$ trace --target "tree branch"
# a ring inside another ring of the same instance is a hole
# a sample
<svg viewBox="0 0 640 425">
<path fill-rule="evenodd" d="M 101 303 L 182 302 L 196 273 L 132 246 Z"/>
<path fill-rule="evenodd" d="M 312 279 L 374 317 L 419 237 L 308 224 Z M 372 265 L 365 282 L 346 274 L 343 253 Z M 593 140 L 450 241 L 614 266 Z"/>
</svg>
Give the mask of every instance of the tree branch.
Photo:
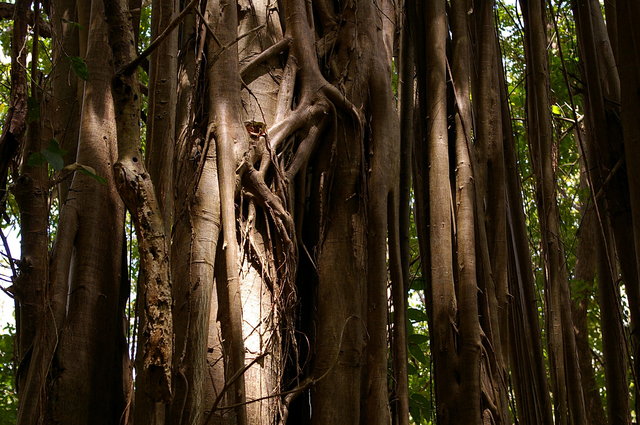
<svg viewBox="0 0 640 425">
<path fill-rule="evenodd" d="M 4 2 L 0 2 L 0 20 L 13 20 L 15 11 L 15 4 Z M 52 30 L 50 22 L 45 20 L 39 15 L 37 20 L 39 29 L 39 34 L 41 37 L 50 38 L 52 35 Z M 34 22 L 34 15 L 33 11 L 28 11 L 26 16 L 28 25 L 33 28 L 35 26 Z"/>
<path fill-rule="evenodd" d="M 244 80 L 248 74 L 255 70 L 258 65 L 265 62 L 288 49 L 291 43 L 291 38 L 283 38 L 283 39 L 272 45 L 256 56 L 252 60 L 242 67 L 240 71 L 241 77 Z"/>
<path fill-rule="evenodd" d="M 180 13 L 165 29 L 165 30 L 154 39 L 149 46 L 134 59 L 119 70 L 117 74 L 122 75 L 128 75 L 132 73 L 164 40 L 180 23 L 187 15 L 190 11 L 200 0 L 192 0 Z"/>
</svg>

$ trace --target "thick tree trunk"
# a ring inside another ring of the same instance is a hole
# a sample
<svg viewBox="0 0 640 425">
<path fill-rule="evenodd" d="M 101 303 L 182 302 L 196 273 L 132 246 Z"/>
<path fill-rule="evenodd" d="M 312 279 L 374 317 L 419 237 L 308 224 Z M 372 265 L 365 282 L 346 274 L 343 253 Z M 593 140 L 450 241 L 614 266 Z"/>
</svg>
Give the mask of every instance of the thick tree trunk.
<svg viewBox="0 0 640 425">
<path fill-rule="evenodd" d="M 92 1 L 90 10 L 82 9 L 80 22 L 86 22 L 89 29 L 86 59 L 89 78 L 84 85 L 77 162 L 92 168 L 107 181 L 104 185 L 88 176 L 76 172 L 70 190 L 76 195 L 67 201 L 61 213 L 61 221 L 77 220 L 77 226 L 70 226 L 69 231 L 60 229 L 57 242 L 62 246 L 72 239 L 74 247 L 61 254 L 53 268 L 66 267 L 69 261 L 67 256 L 71 255 L 69 272 L 69 296 L 66 302 L 66 316 L 64 322 L 56 322 L 56 328 L 61 329 L 56 355 L 52 365 L 52 389 L 49 399 L 53 423 L 78 424 L 88 423 L 109 424 L 119 421 L 124 411 L 124 373 L 112 373 L 125 370 L 123 362 L 126 351 L 122 325 L 123 307 L 122 298 L 128 296 L 128 288 L 123 287 L 122 262 L 124 209 L 115 188 L 114 176 L 111 167 L 116 158 L 116 132 L 111 93 L 112 66 L 110 59 L 102 1 Z M 66 289 L 67 280 L 54 280 L 54 292 Z M 100 388 L 98 398 L 94 397 L 96 388 Z M 83 21 L 82 15 L 89 18 Z"/>
<path fill-rule="evenodd" d="M 624 146 L 628 179 L 635 251 L 636 256 L 635 260 L 636 272 L 640 273 L 640 202 L 640 168 L 636 162 L 640 154 L 640 124 L 637 119 L 640 109 L 640 75 L 638 71 L 640 64 L 640 56 L 637 51 L 640 44 L 640 32 L 637 27 L 640 16 L 640 8 L 636 2 L 625 0 L 617 0 L 615 4 L 615 16 L 611 27 L 615 29 L 617 45 L 615 49 L 617 55 L 621 89 L 621 118 L 623 126 Z M 640 379 L 640 276 L 629 274 L 633 271 L 630 267 L 626 275 L 623 268 L 623 274 L 631 315 L 631 342 L 633 357 L 633 367 L 635 382 L 635 410 L 637 416 L 640 409 L 640 389 L 638 383 Z"/>
<path fill-rule="evenodd" d="M 201 59 L 202 39 L 205 35 L 202 26 L 196 26 L 196 14 L 191 12 L 185 19 L 181 36 L 180 59 L 176 113 L 175 137 L 176 141 L 174 174 L 175 207 L 171 253 L 172 291 L 174 299 L 173 317 L 175 334 L 173 368 L 173 399 L 169 414 L 169 422 L 179 424 L 223 423 L 221 417 L 211 415 L 214 400 L 224 385 L 224 365 L 222 359 L 222 343 L 218 318 L 218 301 L 214 283 L 216 254 L 221 225 L 220 212 L 220 202 L 215 149 L 200 128 L 193 132 L 192 126 L 201 116 L 192 108 L 198 90 L 204 90 L 198 80 Z"/>
<path fill-rule="evenodd" d="M 558 425 L 581 425 L 599 420 L 588 416 L 582 394 L 588 394 L 585 363 L 587 315 L 575 308 L 579 340 L 575 341 L 553 168 L 543 1 L 522 1 L 526 19 L 530 142 L 535 172 L 545 261 L 548 333 L 542 336 L 504 79 L 498 63 L 493 1 L 474 4 L 469 0 L 406 1 L 403 14 L 394 1 L 268 0 L 94 0 L 87 2 L 52 1 L 54 63 L 50 93 L 44 84 L 43 123 L 31 122 L 23 145 L 27 114 L 26 62 L 15 51 L 12 102 L 2 142 L 1 177 L 10 169 L 19 175 L 14 189 L 22 215 L 24 260 L 15 287 L 19 299 L 20 423 L 245 425 L 408 424 L 410 395 L 407 365 L 407 305 L 410 174 L 414 172 L 415 217 L 424 273 L 438 424 L 500 424 L 551 425 L 553 421 L 541 342 L 548 336 Z M 589 0 L 593 49 L 598 73 L 587 75 L 589 98 L 587 115 L 608 123 L 598 140 L 596 182 L 600 209 L 608 215 L 631 307 L 633 333 L 637 326 L 637 260 L 631 231 L 633 195 L 615 165 L 622 156 L 618 107 L 601 99 L 619 99 L 615 61 L 602 21 Z M 610 418 L 627 421 L 625 364 L 616 348 L 622 339 L 611 250 L 600 250 L 598 269 Z M 135 225 L 139 259 L 136 372 L 131 375 L 123 329 L 123 310 L 129 290 L 123 267 L 123 198 Z M 51 133 L 68 153 L 70 180 L 49 179 L 46 169 L 24 160 L 45 147 Z M 49 191 L 57 183 L 62 207 L 50 260 L 47 252 Z M 610 21 L 619 52 L 635 47 L 637 33 L 617 12 Z M 151 9 L 151 47 L 138 57 L 136 28 Z M 14 36 L 24 46 L 28 22 L 40 22 L 20 0 Z M 391 84 L 397 36 L 401 32 L 399 115 Z M 148 94 L 147 137 L 141 150 L 140 113 L 146 107 L 140 91 Z M 148 68 L 148 93 L 137 76 L 137 67 Z M 515 388 L 516 410 L 509 410 L 508 384 Z M 88 80 L 81 82 L 83 60 L 89 66 Z M 92 169 L 106 184 L 79 172 Z M 617 56 L 618 63 L 632 68 L 630 58 Z M 639 8 L 621 0 L 632 16 Z M 399 15 L 407 17 L 402 29 L 396 27 Z M 633 76 L 622 87 L 634 91 Z M 35 60 L 30 77 L 39 74 Z"/>
</svg>

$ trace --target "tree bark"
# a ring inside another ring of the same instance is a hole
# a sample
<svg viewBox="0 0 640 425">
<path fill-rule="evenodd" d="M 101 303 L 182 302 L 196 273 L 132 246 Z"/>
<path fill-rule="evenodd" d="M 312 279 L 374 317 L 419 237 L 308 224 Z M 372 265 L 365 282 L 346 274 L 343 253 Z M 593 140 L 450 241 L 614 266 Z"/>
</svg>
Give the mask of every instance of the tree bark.
<svg viewBox="0 0 640 425">
<path fill-rule="evenodd" d="M 540 0 L 521 1 L 525 24 L 526 56 L 528 73 L 527 86 L 529 93 L 527 104 L 527 125 L 533 166 L 536 177 L 536 200 L 542 237 L 542 249 L 545 267 L 545 296 L 547 301 L 548 327 L 548 335 L 554 391 L 554 399 L 556 420 L 558 424 L 580 424 L 586 422 L 586 414 L 578 365 L 576 347 L 570 308 L 570 298 L 565 260 L 560 235 L 559 214 L 556 197 L 555 174 L 552 165 L 552 136 L 551 117 L 549 113 L 549 79 L 544 17 L 545 7 Z"/>
<path fill-rule="evenodd" d="M 61 330 L 51 373 L 52 385 L 49 401 L 53 423 L 77 424 L 86 423 L 106 424 L 118 422 L 124 411 L 124 373 L 112 373 L 123 370 L 126 350 L 121 320 L 124 306 L 121 299 L 129 294 L 121 275 L 122 265 L 124 210 L 116 189 L 111 166 L 116 160 L 116 126 L 110 87 L 113 69 L 110 59 L 102 1 L 92 1 L 89 9 L 82 7 L 80 22 L 86 22 L 89 33 L 86 57 L 89 79 L 85 82 L 76 162 L 93 168 L 97 174 L 107 181 L 103 185 L 90 177 L 79 173 L 75 173 L 70 190 L 76 195 L 67 201 L 61 213 L 62 220 L 77 220 L 77 231 L 73 233 L 74 226 L 70 226 L 69 232 L 60 230 L 57 241 L 61 246 L 73 239 L 73 247 L 59 257 L 60 263 L 51 267 L 59 268 L 68 265 L 69 289 L 64 322 L 57 322 L 55 327 Z M 55 281 L 54 291 L 65 291 L 67 281 Z M 92 401 L 94 388 L 100 388 L 98 401 Z M 73 252 L 70 264 L 65 256 Z"/>
</svg>

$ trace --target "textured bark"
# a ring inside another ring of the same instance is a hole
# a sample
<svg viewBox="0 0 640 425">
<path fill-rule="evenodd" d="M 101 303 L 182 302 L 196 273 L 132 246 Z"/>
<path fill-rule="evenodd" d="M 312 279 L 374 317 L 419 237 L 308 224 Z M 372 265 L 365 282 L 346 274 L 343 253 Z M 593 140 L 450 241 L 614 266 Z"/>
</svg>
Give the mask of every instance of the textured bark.
<svg viewBox="0 0 640 425">
<path fill-rule="evenodd" d="M 468 33 L 469 24 L 468 19 L 469 2 L 462 0 L 453 2 L 451 11 L 452 53 L 453 57 L 452 74 L 457 108 L 455 117 L 456 187 L 456 229 L 458 291 L 460 323 L 460 338 L 463 346 L 459 349 L 460 367 L 460 379 L 461 391 L 467 401 L 458 409 L 457 422 L 471 424 L 477 423 L 481 417 L 481 386 L 480 382 L 481 334 L 480 324 L 478 320 L 478 287 L 476 265 L 475 213 L 476 189 L 471 157 L 473 124 L 470 99 L 471 89 L 471 45 Z"/>
<path fill-rule="evenodd" d="M 221 202 L 222 236 L 225 270 L 223 284 L 217 286 L 223 290 L 219 296 L 220 302 L 225 304 L 226 314 L 222 320 L 222 333 L 225 343 L 225 368 L 227 381 L 235 379 L 232 385 L 229 400 L 235 407 L 236 422 L 240 425 L 247 424 L 245 377 L 242 372 L 245 359 L 245 351 L 242 330 L 242 303 L 239 276 L 239 249 L 236 234 L 236 214 L 234 202 L 236 190 L 236 169 L 240 163 L 239 159 L 249 151 L 248 147 L 247 132 L 242 122 L 240 107 L 240 82 L 238 66 L 238 50 L 234 41 L 237 37 L 238 16 L 235 4 L 226 0 L 209 2 L 207 10 L 211 27 L 218 28 L 218 49 L 231 43 L 232 47 L 218 53 L 216 46 L 211 41 L 208 45 L 208 53 L 211 58 L 219 56 L 209 69 L 209 78 L 212 83 L 210 95 L 215 99 L 211 105 L 213 120 L 211 134 L 214 140 L 218 170 L 218 179 Z"/>
<path fill-rule="evenodd" d="M 123 240 L 123 206 L 117 194 L 111 165 L 116 161 L 116 131 L 110 87 L 113 74 L 107 39 L 107 30 L 101 1 L 93 1 L 90 10 L 83 9 L 80 14 L 87 17 L 89 32 L 86 61 L 90 77 L 84 85 L 84 90 L 77 159 L 79 163 L 92 167 L 98 175 L 106 179 L 107 184 L 101 184 L 87 175 L 75 173 L 70 189 L 76 195 L 64 205 L 61 217 L 65 220 L 77 220 L 77 233 L 64 235 L 74 240 L 69 271 L 69 288 L 65 321 L 56 323 L 56 328 L 61 330 L 51 373 L 52 387 L 49 401 L 53 423 L 77 424 L 86 423 L 107 424 L 118 422 L 124 411 L 124 372 L 114 374 L 113 371 L 123 371 L 126 350 L 121 319 L 123 312 L 122 296 L 128 296 L 128 288 L 122 287 L 121 267 Z M 54 292 L 66 288 L 66 280 L 54 282 L 61 288 L 53 288 Z M 68 264 L 64 255 L 56 268 Z M 94 398 L 95 388 L 100 388 L 99 396 Z"/>
<path fill-rule="evenodd" d="M 10 77 L 11 87 L 9 108 L 6 115 L 0 145 L 0 200 L 4 209 L 5 202 L 8 172 L 16 154 L 21 150 L 24 135 L 26 130 L 28 106 L 27 107 L 28 88 L 26 63 L 28 52 L 26 48 L 28 21 L 27 15 L 31 6 L 32 0 L 22 0 L 17 3 L 14 13 L 14 22 L 11 39 L 11 65 Z"/>
<path fill-rule="evenodd" d="M 501 72 L 501 94 L 505 157 L 507 216 L 510 254 L 509 275 L 509 291 L 514 300 L 510 304 L 510 367 L 516 400 L 517 416 L 526 425 L 542 424 L 547 425 L 553 424 L 552 410 L 542 349 L 542 344 L 534 275 L 526 226 L 520 177 L 518 173 L 516 157 L 516 146 L 511 125 L 506 86 L 504 79 L 504 72 Z"/>
<path fill-rule="evenodd" d="M 14 281 L 13 290 L 19 314 L 16 318 L 18 366 L 19 365 L 16 383 L 19 392 L 28 387 L 30 369 L 37 369 L 38 365 L 31 362 L 37 343 L 37 331 L 42 325 L 49 268 L 48 242 L 49 204 L 49 186 L 47 164 L 32 166 L 25 160 L 21 167 L 19 176 L 12 190 L 21 213 L 20 219 L 21 231 L 21 257 L 19 266 L 19 274 Z M 22 157 L 27 158 L 44 148 L 40 121 L 31 119 L 28 125 Z M 42 91 L 33 83 L 31 101 L 42 103 Z M 31 401 L 23 398 L 20 408 L 21 412 L 28 411 L 36 400 Z M 37 56 L 37 49 L 33 49 L 32 55 Z"/>
<path fill-rule="evenodd" d="M 482 265 L 482 278 L 479 283 L 484 305 L 481 311 L 487 356 L 483 365 L 483 373 L 493 375 L 487 380 L 493 384 L 483 388 L 486 398 L 490 400 L 482 409 L 491 411 L 497 422 L 508 417 L 507 382 L 508 341 L 507 268 L 506 212 L 505 195 L 505 171 L 503 147 L 503 135 L 498 74 L 498 55 L 493 14 L 493 2 L 485 2 L 478 9 L 475 17 L 476 65 L 474 107 L 477 124 L 475 130 L 476 141 L 475 148 L 476 156 L 475 167 L 480 195 L 477 199 L 478 217 L 481 235 L 480 244 L 484 258 Z"/>
<path fill-rule="evenodd" d="M 175 135 L 177 70 L 178 30 L 173 30 L 151 55 L 149 62 L 149 87 L 154 88 L 149 92 L 148 101 L 146 147 L 145 157 L 151 179 L 154 183 L 156 194 L 165 224 L 165 233 L 169 234 L 171 230 L 174 197 L 173 182 L 173 170 Z M 152 7 L 151 38 L 156 39 L 175 17 L 177 9 L 176 0 L 154 0 Z"/>
<path fill-rule="evenodd" d="M 633 220 L 630 195 L 634 196 L 630 177 L 633 167 L 620 167 L 619 172 L 611 168 L 613 164 L 622 161 L 627 148 L 622 146 L 623 128 L 630 131 L 635 122 L 621 123 L 619 117 L 620 81 L 617 74 L 612 50 L 604 24 L 599 4 L 592 1 L 575 1 L 574 6 L 584 71 L 587 82 L 587 106 L 588 128 L 592 134 L 585 149 L 589 170 L 594 169 L 590 174 L 592 190 L 597 193 L 604 191 L 605 197 L 596 197 L 596 208 L 600 228 L 597 237 L 599 248 L 597 252 L 599 300 L 601 306 L 606 384 L 608 392 L 611 396 L 607 398 L 607 415 L 610 423 L 628 424 L 629 391 L 626 378 L 627 372 L 626 345 L 622 332 L 622 318 L 618 296 L 616 264 L 614 260 L 614 249 L 618 252 L 623 276 L 632 293 L 637 284 L 637 262 L 634 258 L 634 249 L 628 229 Z M 626 350 L 613 350 L 613 346 L 623 346 Z M 614 245 L 608 228 L 616 240 Z M 629 110 L 629 105 L 625 105 L 624 111 Z"/>
<path fill-rule="evenodd" d="M 434 1 L 424 6 L 427 26 L 425 42 L 427 61 L 427 79 L 426 90 L 430 95 L 423 110 L 426 115 L 426 139 L 428 156 L 429 232 L 430 254 L 431 261 L 430 276 L 431 284 L 426 296 L 434 300 L 431 309 L 431 320 L 432 354 L 434 358 L 438 423 L 444 424 L 455 423 L 455 411 L 460 395 L 459 383 L 456 377 L 458 360 L 455 355 L 455 334 L 453 326 L 456 322 L 457 302 L 455 295 L 452 254 L 451 250 L 452 242 L 451 192 L 449 176 L 449 162 L 446 105 L 446 56 L 445 47 L 447 30 L 444 1 Z"/>
<path fill-rule="evenodd" d="M 640 16 L 640 8 L 636 2 L 625 0 L 619 0 L 614 3 L 616 14 L 611 27 L 616 29 L 617 53 L 621 90 L 621 118 L 623 126 L 624 146 L 629 189 L 635 252 L 635 267 L 636 275 L 632 275 L 634 268 L 628 266 L 626 272 L 624 264 L 621 264 L 631 315 L 631 344 L 633 356 L 633 368 L 635 380 L 635 407 L 636 415 L 640 410 L 640 389 L 638 383 L 640 375 L 640 276 L 638 276 L 640 260 L 640 174 L 637 159 L 640 154 L 640 125 L 637 119 L 640 108 L 640 76 L 637 71 L 640 64 L 640 56 L 637 49 L 640 44 L 640 33 L 637 27 Z M 633 260 L 627 258 L 627 263 Z"/>
<path fill-rule="evenodd" d="M 142 419 L 140 409 L 144 409 L 149 424 L 162 424 L 165 419 L 165 408 L 171 398 L 171 365 L 173 350 L 172 301 L 168 245 L 166 238 L 164 221 L 152 182 L 141 157 L 139 126 L 139 110 L 140 100 L 139 87 L 136 71 L 124 74 L 121 70 L 136 57 L 133 32 L 127 13 L 127 1 L 107 0 L 104 4 L 108 25 L 110 46 L 113 52 L 114 62 L 117 72 L 113 79 L 112 89 L 117 127 L 118 155 L 114 168 L 118 190 L 130 213 L 136 229 L 140 256 L 141 278 L 138 283 L 138 301 L 141 306 L 139 338 L 140 343 L 136 361 L 137 378 L 135 416 Z"/>
<path fill-rule="evenodd" d="M 582 207 L 582 222 L 577 236 L 578 240 L 576 251 L 575 279 L 572 285 L 572 293 L 574 297 L 572 304 L 572 313 L 576 330 L 576 344 L 578 352 L 586 408 L 590 412 L 589 423 L 596 425 L 603 425 L 607 423 L 603 404 L 597 386 L 593 364 L 593 358 L 588 331 L 588 311 L 590 307 L 590 297 L 594 291 L 597 257 L 596 232 L 601 232 L 593 204 L 587 200 Z"/>
<path fill-rule="evenodd" d="M 49 131 L 66 153 L 65 158 L 65 165 L 74 163 L 77 150 L 78 136 L 80 117 L 80 102 L 78 101 L 79 79 L 72 70 L 70 56 L 79 56 L 79 29 L 71 23 L 78 21 L 75 0 L 54 0 L 51 5 L 51 19 L 54 23 L 53 28 L 56 41 L 60 39 L 60 43 L 54 43 L 53 60 L 56 65 L 52 70 L 51 80 L 52 94 L 43 108 L 51 108 L 51 123 L 45 122 L 45 126 L 50 127 Z M 60 203 L 66 202 L 70 179 L 65 179 L 58 186 Z"/>
<path fill-rule="evenodd" d="M 287 236 L 280 239 L 272 234 L 281 235 L 277 223 L 291 221 L 291 214 L 282 214 L 287 204 L 278 188 L 282 183 L 277 176 L 271 182 L 272 194 L 264 192 L 269 201 L 262 203 L 259 199 L 241 198 L 241 204 L 248 203 L 248 213 L 244 219 L 245 234 L 241 239 L 240 263 L 241 261 L 240 280 L 243 309 L 243 337 L 245 341 L 246 392 L 248 400 L 255 400 L 247 406 L 248 424 L 274 424 L 283 405 L 279 397 L 273 397 L 284 389 L 279 377 L 283 374 L 285 361 L 283 351 L 291 337 L 289 319 L 290 301 L 286 301 L 284 294 L 290 296 L 294 278 L 296 253 L 291 251 L 292 245 L 286 242 Z M 246 129 L 253 131 L 259 122 L 275 123 L 278 106 L 279 79 L 282 75 L 282 50 L 275 50 L 274 56 L 260 56 L 282 46 L 283 36 L 279 18 L 282 14 L 281 8 L 269 7 L 269 1 L 239 2 L 239 34 L 250 34 L 238 41 L 240 76 L 247 89 L 242 91 L 243 119 Z M 266 144 L 269 135 L 258 137 L 261 157 L 257 173 L 250 172 L 250 187 L 255 183 L 264 190 L 261 181 L 269 181 L 270 173 L 280 168 L 272 159 L 267 163 L 267 153 L 262 149 Z M 274 220 L 257 216 L 262 212 L 263 216 L 272 206 L 279 210 Z M 250 73 L 244 68 L 252 64 L 253 68 Z M 275 264 L 285 264 L 279 272 Z M 256 135 L 249 134 L 250 139 Z"/>
<path fill-rule="evenodd" d="M 94 0 L 90 2 L 55 0 L 52 6 L 54 59 L 51 92 L 45 91 L 42 137 L 37 137 L 38 123 L 31 123 L 28 142 L 18 150 L 21 168 L 2 157 L 1 162 L 26 178 L 15 186 L 23 215 L 25 249 L 38 257 L 20 278 L 39 274 L 43 310 L 21 327 L 33 342 L 23 347 L 20 423 L 127 423 L 248 425 L 297 424 L 409 424 L 406 317 L 409 252 L 410 174 L 414 174 L 413 191 L 434 365 L 437 421 L 442 424 L 508 424 L 514 416 L 522 425 L 553 424 L 537 303 L 504 76 L 498 62 L 493 2 L 407 0 L 401 11 L 396 1 L 266 0 Z M 530 112 L 528 124 L 538 187 L 546 261 L 549 333 L 558 424 L 569 425 L 598 422 L 580 401 L 589 386 L 584 372 L 579 379 L 577 353 L 585 370 L 585 314 L 576 312 L 577 342 L 571 342 L 574 329 L 555 195 L 542 1 L 525 1 Z M 615 245 L 632 308 L 636 260 L 632 247 L 630 185 L 617 190 L 621 140 L 615 118 L 609 134 L 602 134 L 598 165 L 599 205 L 612 224 Z M 129 291 L 122 267 L 123 208 L 115 183 L 134 221 L 140 254 L 135 391 L 123 336 L 123 308 Z M 614 272 L 606 276 L 613 250 L 600 253 L 601 294 L 608 392 L 618 394 L 625 385 L 624 361 L 614 361 L 621 336 Z M 42 148 L 51 133 L 69 152 L 69 180 L 49 180 L 45 170 L 32 167 L 23 159 Z M 597 59 L 602 97 L 617 99 L 616 68 L 602 22 L 592 8 L 593 44 L 602 49 Z M 63 203 L 52 253 L 48 253 L 46 229 L 47 193 L 58 182 Z M 153 43 L 138 56 L 134 49 L 141 6 L 151 7 Z M 89 81 L 79 81 L 65 54 L 84 58 L 89 67 Z M 393 55 L 400 46 L 399 100 L 392 91 Z M 140 113 L 148 93 L 146 146 L 140 147 Z M 586 112 L 608 121 L 621 108 L 604 103 L 605 114 Z M 148 92 L 136 78 L 149 58 Z M 625 411 L 624 397 L 609 397 L 610 411 Z M 92 166 L 106 185 L 78 172 Z M 515 389 L 516 407 L 508 406 L 508 384 Z M 619 15 L 608 29 L 618 34 Z"/>
<path fill-rule="evenodd" d="M 173 399 L 169 417 L 171 423 L 197 424 L 202 423 L 222 423 L 204 421 L 203 414 L 207 418 L 217 395 L 224 384 L 224 371 L 217 298 L 214 283 L 216 252 L 221 228 L 219 192 L 215 151 L 201 130 L 191 131 L 194 120 L 198 119 L 193 107 L 194 97 L 201 87 L 198 82 L 197 50 L 203 48 L 197 37 L 196 14 L 190 14 L 184 21 L 181 37 L 176 118 L 176 158 L 174 170 L 175 208 L 171 254 L 174 304 L 173 315 L 175 337 L 173 391 Z"/>
<path fill-rule="evenodd" d="M 25 387 L 25 380 L 29 367 L 29 357 L 33 347 L 36 332 L 42 311 L 42 293 L 47 270 L 46 253 L 43 257 L 42 242 L 47 243 L 46 233 L 41 232 L 46 229 L 48 214 L 46 183 L 46 166 L 31 167 L 24 163 L 20 170 L 20 176 L 14 189 L 14 195 L 21 211 L 20 223 L 24 230 L 21 239 L 21 257 L 18 265 L 19 273 L 11 290 L 15 294 L 16 316 L 16 356 L 19 366 L 17 384 L 18 388 Z M 26 61 L 28 50 L 26 46 L 27 38 L 27 12 L 31 6 L 31 1 L 22 1 L 17 5 L 11 44 L 11 80 L 10 107 L 5 120 L 5 124 L 0 146 L 2 154 L 2 171 L 0 178 L 2 184 L 1 203 L 5 205 L 5 193 L 7 173 L 11 162 L 16 154 L 37 152 L 41 149 L 40 131 L 33 119 L 28 122 L 28 91 Z M 42 94 L 31 93 L 33 98 L 37 103 Z M 29 133 L 25 138 L 28 127 Z"/>
<path fill-rule="evenodd" d="M 546 308 L 548 319 L 548 337 L 553 381 L 556 424 L 580 424 L 586 422 L 586 414 L 580 378 L 570 305 L 567 271 L 560 236 L 559 214 L 556 197 L 555 176 L 551 160 L 553 143 L 551 121 L 549 110 L 549 79 L 544 16 L 545 6 L 541 0 L 534 1 L 521 1 L 524 14 L 525 27 L 526 57 L 528 73 L 527 86 L 529 93 L 527 104 L 527 128 L 534 172 L 536 176 L 536 199 L 541 231 L 542 246 L 545 268 L 545 286 Z"/>
</svg>

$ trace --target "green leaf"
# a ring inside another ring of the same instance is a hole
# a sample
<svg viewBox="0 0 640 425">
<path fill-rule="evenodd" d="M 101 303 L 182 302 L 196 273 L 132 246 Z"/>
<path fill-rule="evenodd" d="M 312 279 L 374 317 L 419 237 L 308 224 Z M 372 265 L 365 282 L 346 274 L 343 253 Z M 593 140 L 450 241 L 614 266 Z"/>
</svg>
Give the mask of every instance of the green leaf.
<svg viewBox="0 0 640 425">
<path fill-rule="evenodd" d="M 96 180 L 101 184 L 106 185 L 108 181 L 103 177 L 97 174 L 95 169 L 89 166 L 84 165 L 77 162 L 64 167 L 63 171 L 76 171 L 86 175 Z"/>
<path fill-rule="evenodd" d="M 410 405 L 409 410 L 410 410 L 410 414 L 412 419 L 415 424 L 420 424 L 421 422 L 422 417 L 420 413 L 421 413 L 419 408 L 412 405 Z"/>
<path fill-rule="evenodd" d="M 82 29 L 83 28 L 82 25 L 77 22 L 69 20 L 65 18 L 63 18 L 61 19 L 63 23 L 68 24 L 78 29 Z"/>
<path fill-rule="evenodd" d="M 45 164 L 47 161 L 44 155 L 40 152 L 34 152 L 29 156 L 27 164 L 32 167 L 37 167 Z"/>
<path fill-rule="evenodd" d="M 427 317 L 426 313 L 421 310 L 414 308 L 409 308 L 407 311 L 407 315 L 410 320 L 414 322 L 422 322 L 427 321 Z"/>
<path fill-rule="evenodd" d="M 551 106 L 552 113 L 555 115 L 562 115 L 562 111 L 560 107 L 559 106 L 554 104 L 554 105 Z"/>
<path fill-rule="evenodd" d="M 67 152 L 65 150 L 61 149 L 56 139 L 51 139 L 47 148 L 41 151 L 41 153 L 49 164 L 50 164 L 55 171 L 61 170 L 64 166 L 64 156 Z"/>
<path fill-rule="evenodd" d="M 88 68 L 85 61 L 81 57 L 73 56 L 68 57 L 72 69 L 77 76 L 83 80 L 88 80 L 89 73 Z"/>
<path fill-rule="evenodd" d="M 95 170 L 90 167 L 85 166 L 81 166 L 78 171 L 90 177 L 91 177 L 101 184 L 105 185 L 107 184 L 107 180 L 103 177 L 99 175 L 95 172 Z"/>
<path fill-rule="evenodd" d="M 83 168 L 85 167 L 78 169 L 82 174 L 84 174 L 96 180 L 98 183 L 106 185 L 108 180 L 103 177 L 98 175 L 94 172 L 89 171 L 88 168 L 93 168 L 89 167 Z"/>
<path fill-rule="evenodd" d="M 29 157 L 27 164 L 32 167 L 40 166 L 46 163 L 50 164 L 53 169 L 57 171 L 61 170 L 64 166 L 64 156 L 67 152 L 65 150 L 61 149 L 56 139 L 51 139 L 47 148 L 43 149 L 39 152 L 32 153 Z"/>
<path fill-rule="evenodd" d="M 417 360 L 424 365 L 428 365 L 430 363 L 429 362 L 424 352 L 420 346 L 416 344 L 409 344 L 408 347 L 409 353 Z"/>
<path fill-rule="evenodd" d="M 410 399 L 411 403 L 422 408 L 429 408 L 430 406 L 430 401 L 422 394 L 418 393 L 415 393 L 411 394 Z"/>
<path fill-rule="evenodd" d="M 425 288 L 425 281 L 423 277 L 422 276 L 418 276 L 411 281 L 410 285 L 410 289 L 414 290 L 423 291 Z"/>
<path fill-rule="evenodd" d="M 429 337 L 427 335 L 419 334 L 408 335 L 408 340 L 409 344 L 415 344 L 419 345 L 429 341 Z"/>
</svg>

